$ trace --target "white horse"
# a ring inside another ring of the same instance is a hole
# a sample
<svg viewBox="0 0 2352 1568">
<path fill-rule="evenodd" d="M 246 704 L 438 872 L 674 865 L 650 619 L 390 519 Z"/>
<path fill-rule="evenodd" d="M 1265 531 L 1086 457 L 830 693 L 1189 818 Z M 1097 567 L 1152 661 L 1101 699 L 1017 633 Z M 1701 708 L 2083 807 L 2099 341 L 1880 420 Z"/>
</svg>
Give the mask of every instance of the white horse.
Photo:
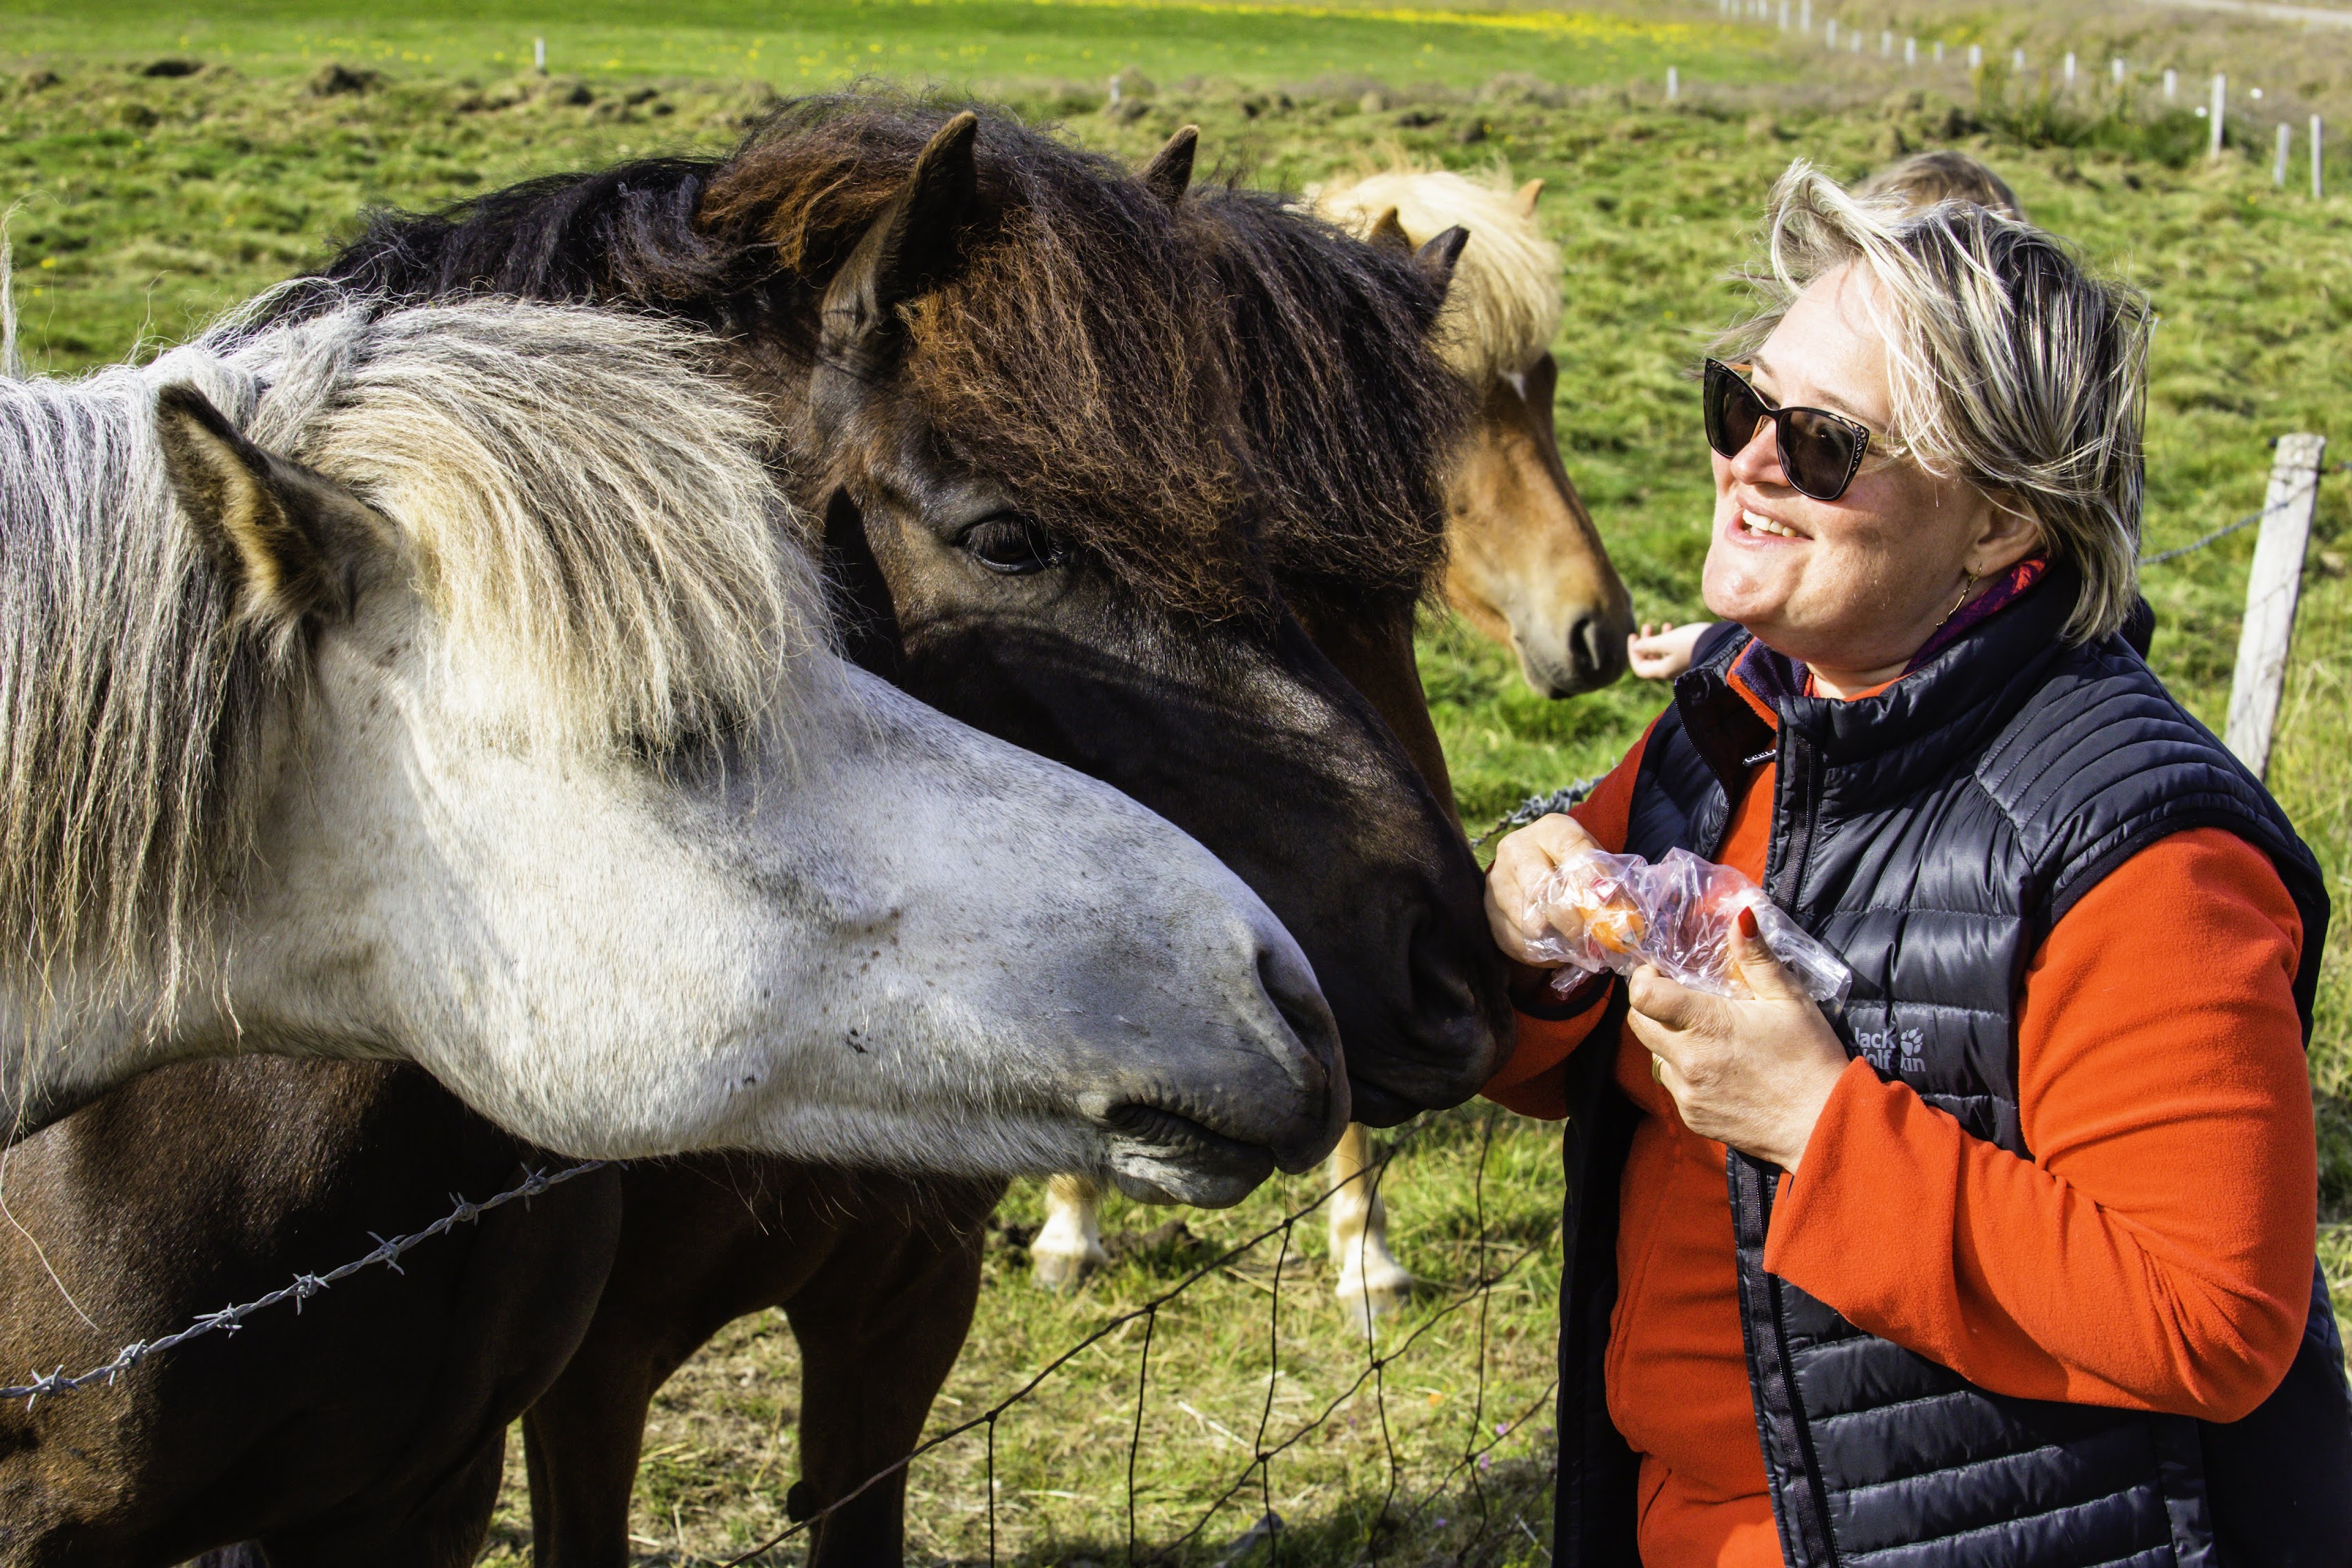
<svg viewBox="0 0 2352 1568">
<path fill-rule="evenodd" d="M 719 1147 L 963 1173 L 1087 1169 L 1141 1195 L 1220 1204 L 1328 1150 L 1347 1111 L 1332 1025 L 1303 955 L 1258 900 L 1196 843 L 1114 791 L 920 707 L 834 655 L 806 547 L 769 481 L 767 428 L 680 331 L 628 315 L 501 302 L 397 310 L 359 301 L 297 327 L 223 329 L 152 363 L 68 381 L 0 381 L 0 1119 L 20 1136 L 160 1061 L 236 1052 L 410 1058 L 510 1131 L 570 1154 L 626 1156 Z"/>
</svg>

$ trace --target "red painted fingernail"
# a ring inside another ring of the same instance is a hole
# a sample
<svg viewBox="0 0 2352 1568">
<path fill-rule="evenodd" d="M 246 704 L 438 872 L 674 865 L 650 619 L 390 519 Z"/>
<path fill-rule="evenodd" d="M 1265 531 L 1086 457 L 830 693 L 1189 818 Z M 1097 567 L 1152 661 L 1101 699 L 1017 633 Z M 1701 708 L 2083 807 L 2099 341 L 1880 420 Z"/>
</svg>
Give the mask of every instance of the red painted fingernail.
<svg viewBox="0 0 2352 1568">
<path fill-rule="evenodd" d="M 1760 929 L 1752 906 L 1742 906 L 1738 912 L 1738 928 L 1743 936 L 1751 940 L 1760 939 Z"/>
</svg>

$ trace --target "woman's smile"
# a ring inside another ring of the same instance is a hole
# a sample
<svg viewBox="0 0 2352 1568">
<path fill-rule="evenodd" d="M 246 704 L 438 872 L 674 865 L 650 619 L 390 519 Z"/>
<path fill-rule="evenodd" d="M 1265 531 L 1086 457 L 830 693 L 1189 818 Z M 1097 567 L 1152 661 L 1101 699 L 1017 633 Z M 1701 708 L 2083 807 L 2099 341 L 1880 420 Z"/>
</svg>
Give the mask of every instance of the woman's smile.
<svg viewBox="0 0 2352 1568">
<path fill-rule="evenodd" d="M 1729 522 L 1724 537 L 1732 543 L 1752 547 L 1772 548 L 1798 542 L 1810 542 L 1811 535 L 1771 513 L 1760 502 L 1736 489 L 1731 498 Z"/>
</svg>

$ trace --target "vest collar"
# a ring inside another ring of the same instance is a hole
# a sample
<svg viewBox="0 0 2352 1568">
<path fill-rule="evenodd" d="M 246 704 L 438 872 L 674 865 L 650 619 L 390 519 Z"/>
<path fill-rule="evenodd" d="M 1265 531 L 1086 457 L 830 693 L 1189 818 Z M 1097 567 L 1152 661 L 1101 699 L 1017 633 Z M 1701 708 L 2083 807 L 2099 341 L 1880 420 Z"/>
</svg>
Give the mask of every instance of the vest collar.
<svg viewBox="0 0 2352 1568">
<path fill-rule="evenodd" d="M 1800 667 L 1749 637 L 1732 637 L 1716 657 L 1676 680 L 1675 700 L 1693 744 L 1727 788 L 1748 776 L 1748 759 L 1774 744 L 1772 729 L 1729 684 L 1732 672 L 1778 714 L 1780 726 L 1806 742 L 1828 767 L 1865 795 L 1880 797 L 1922 787 L 1973 763 L 2042 683 L 2048 668 L 2068 651 L 2061 633 L 2076 602 L 2080 578 L 2072 568 L 2056 564 L 2003 609 L 1969 627 L 1929 659 L 1874 696 L 1846 700 L 1805 696 Z"/>
</svg>

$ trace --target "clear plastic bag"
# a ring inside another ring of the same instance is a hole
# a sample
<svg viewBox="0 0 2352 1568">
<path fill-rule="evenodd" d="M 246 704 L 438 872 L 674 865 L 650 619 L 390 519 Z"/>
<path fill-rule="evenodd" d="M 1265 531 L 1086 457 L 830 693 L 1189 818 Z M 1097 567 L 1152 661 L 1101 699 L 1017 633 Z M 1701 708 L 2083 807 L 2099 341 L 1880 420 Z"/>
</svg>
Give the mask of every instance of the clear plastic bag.
<svg viewBox="0 0 2352 1568">
<path fill-rule="evenodd" d="M 1730 963 L 1730 935 L 1739 909 L 1753 909 L 1763 940 L 1795 981 L 1825 1009 L 1841 1007 L 1851 988 L 1852 973 L 1841 959 L 1786 915 L 1747 876 L 1676 847 L 1654 865 L 1638 857 L 1593 852 L 1560 865 L 1536 885 L 1523 923 L 1547 932 L 1528 948 L 1538 959 L 1564 965 L 1551 984 L 1563 994 L 1603 969 L 1627 974 L 1645 962 L 1691 989 L 1743 1000 L 1753 995 Z"/>
</svg>

